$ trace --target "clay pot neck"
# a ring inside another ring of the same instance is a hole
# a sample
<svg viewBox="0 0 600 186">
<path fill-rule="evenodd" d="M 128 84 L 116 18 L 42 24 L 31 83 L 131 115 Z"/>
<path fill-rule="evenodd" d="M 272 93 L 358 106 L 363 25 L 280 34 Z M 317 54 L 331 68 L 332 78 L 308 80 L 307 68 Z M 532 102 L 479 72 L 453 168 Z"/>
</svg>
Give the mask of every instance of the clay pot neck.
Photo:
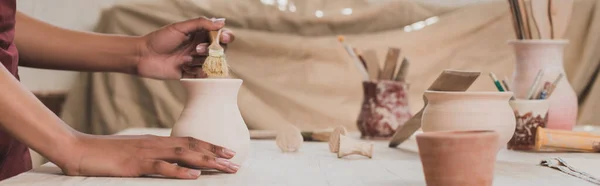
<svg viewBox="0 0 600 186">
<path fill-rule="evenodd" d="M 427 99 L 429 103 L 441 102 L 446 101 L 502 101 L 508 103 L 508 102 L 513 94 L 512 92 L 456 92 L 434 91 L 426 91 L 424 94 L 425 98 Z"/>
<path fill-rule="evenodd" d="M 509 41 L 509 44 L 512 45 L 516 56 L 516 63 L 517 67 L 526 68 L 542 67 L 546 67 L 563 68 L 564 48 L 568 44 L 568 40 L 518 40 L 514 41 Z"/>
<path fill-rule="evenodd" d="M 240 79 L 180 79 L 181 82 L 186 91 L 189 99 L 195 97 L 202 95 L 206 95 L 212 97 L 228 97 L 237 98 L 237 95 L 243 81 Z"/>
</svg>

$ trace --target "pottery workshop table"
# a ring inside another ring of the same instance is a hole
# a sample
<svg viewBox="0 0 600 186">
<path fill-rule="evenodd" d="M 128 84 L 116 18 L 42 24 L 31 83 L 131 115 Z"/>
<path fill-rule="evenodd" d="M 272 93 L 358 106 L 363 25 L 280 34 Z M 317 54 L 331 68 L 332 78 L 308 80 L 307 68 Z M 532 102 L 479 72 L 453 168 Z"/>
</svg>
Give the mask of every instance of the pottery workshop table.
<svg viewBox="0 0 600 186">
<path fill-rule="evenodd" d="M 249 157 L 237 174 L 202 175 L 198 180 L 181 180 L 154 178 L 114 178 L 92 177 L 75 177 L 63 176 L 59 168 L 49 163 L 38 168 L 1 182 L 0 185 L 78 185 L 82 186 L 91 185 L 128 185 L 143 186 L 166 185 L 172 186 L 232 185 L 338 185 L 346 186 L 353 185 L 425 185 L 424 178 L 414 137 L 397 148 L 387 148 L 387 142 L 375 142 L 373 160 L 357 156 L 346 159 L 338 159 L 335 154 L 329 152 L 327 143 L 320 142 L 305 142 L 298 152 L 285 154 L 280 152 L 274 141 L 268 140 L 253 140 Z M 537 185 L 593 185 L 588 182 L 565 174 L 556 170 L 538 165 L 542 159 L 556 157 L 564 158 L 573 165 L 584 170 L 592 170 L 600 168 L 600 155 L 588 153 L 526 153 L 503 150 L 499 153 L 495 171 L 494 185 L 532 186 Z M 144 134 L 169 135 L 169 129 L 128 129 L 118 134 Z"/>
</svg>

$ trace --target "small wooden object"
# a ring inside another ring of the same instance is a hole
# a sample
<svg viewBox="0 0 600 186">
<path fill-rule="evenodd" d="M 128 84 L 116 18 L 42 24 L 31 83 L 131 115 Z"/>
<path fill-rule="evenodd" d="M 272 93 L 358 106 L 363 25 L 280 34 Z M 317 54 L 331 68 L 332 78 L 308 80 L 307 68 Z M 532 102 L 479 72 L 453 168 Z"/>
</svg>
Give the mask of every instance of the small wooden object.
<svg viewBox="0 0 600 186">
<path fill-rule="evenodd" d="M 406 77 L 408 72 L 408 69 L 410 65 L 410 62 L 406 59 L 408 58 L 403 58 L 403 61 L 402 61 L 399 69 L 397 74 L 395 78 L 395 81 L 406 81 Z"/>
<path fill-rule="evenodd" d="M 333 128 L 327 128 L 325 129 L 318 130 L 312 131 L 302 131 L 301 134 L 303 138 L 304 141 L 316 141 L 325 142 L 329 141 L 330 136 L 333 131 Z M 277 131 L 269 130 L 250 130 L 250 138 L 253 139 L 275 139 L 278 134 L 278 132 Z"/>
<path fill-rule="evenodd" d="M 347 132 L 346 128 L 342 126 L 339 126 L 335 128 L 330 136 L 329 142 L 329 146 L 330 152 L 335 153 L 337 153 L 339 150 L 339 142 L 340 136 L 343 136 L 347 134 Z"/>
<path fill-rule="evenodd" d="M 280 130 L 276 138 L 276 143 L 278 147 L 283 151 L 281 152 L 296 152 L 301 146 L 303 142 L 303 138 L 300 131 L 297 127 L 291 125 L 289 126 L 284 128 Z"/>
<path fill-rule="evenodd" d="M 461 92 L 465 91 L 474 83 L 476 79 L 480 76 L 481 72 L 456 71 L 454 70 L 444 70 L 441 74 L 433 83 L 427 90 L 434 91 L 457 91 Z M 388 146 L 393 148 L 399 145 L 407 139 L 418 130 L 421 126 L 421 122 L 423 111 L 428 102 L 426 98 L 423 97 L 425 104 L 423 108 L 408 121 L 404 125 L 403 127 L 397 130 L 392 137 L 392 138 Z"/>
<path fill-rule="evenodd" d="M 400 54 L 400 50 L 401 49 L 397 48 L 390 47 L 386 56 L 383 70 L 379 77 L 380 80 L 392 80 L 394 77 L 394 72 L 396 68 L 397 62 L 399 58 Z"/>
<path fill-rule="evenodd" d="M 573 7 L 573 0 L 550 0 L 550 16 L 552 28 L 552 39 L 561 39 L 565 34 L 571 15 Z"/>
<path fill-rule="evenodd" d="M 534 19 L 540 34 L 540 39 L 550 39 L 552 38 L 551 33 L 551 25 L 549 15 L 549 0 L 531 0 L 532 11 L 533 17 Z"/>
<path fill-rule="evenodd" d="M 370 78 L 370 80 L 375 81 L 377 80 L 381 72 L 379 65 L 379 61 L 377 57 L 376 52 L 373 50 L 367 50 L 363 52 L 363 57 L 367 66 L 367 70 Z"/>
<path fill-rule="evenodd" d="M 338 158 L 340 158 L 351 155 L 358 155 L 365 156 L 369 158 L 372 158 L 373 150 L 373 144 L 371 143 L 354 140 L 344 135 L 340 135 L 339 140 L 339 145 Z"/>
<path fill-rule="evenodd" d="M 600 152 L 600 136 L 585 132 L 577 132 L 565 130 L 560 130 L 550 129 L 539 127 L 538 126 L 537 131 L 535 146 L 535 150 L 539 151 L 550 150 L 568 151 L 585 152 Z"/>
</svg>

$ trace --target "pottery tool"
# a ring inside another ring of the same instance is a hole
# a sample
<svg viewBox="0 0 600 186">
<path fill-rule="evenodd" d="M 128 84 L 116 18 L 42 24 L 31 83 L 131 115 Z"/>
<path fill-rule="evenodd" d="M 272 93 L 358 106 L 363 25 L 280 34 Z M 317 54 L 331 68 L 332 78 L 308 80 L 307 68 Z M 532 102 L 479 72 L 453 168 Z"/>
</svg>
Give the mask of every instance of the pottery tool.
<svg viewBox="0 0 600 186">
<path fill-rule="evenodd" d="M 347 132 L 346 128 L 342 126 L 339 126 L 335 128 L 334 129 L 330 136 L 329 141 L 329 146 L 330 152 L 335 153 L 337 153 L 339 150 L 339 143 L 340 136 L 344 136 L 348 133 Z"/>
<path fill-rule="evenodd" d="M 364 156 L 370 158 L 372 158 L 373 150 L 373 143 L 369 142 L 365 142 L 351 139 L 351 138 L 344 135 L 339 135 L 339 148 L 337 153 L 337 157 L 340 158 L 351 155 L 359 155 Z"/>
<path fill-rule="evenodd" d="M 479 72 L 457 71 L 453 70 L 444 70 L 430 86 L 427 90 L 432 91 L 450 91 L 463 92 L 467 90 L 475 81 L 479 77 L 481 73 Z M 404 124 L 402 128 L 398 128 L 392 137 L 388 147 L 396 147 L 399 145 L 415 133 L 421 126 L 421 121 L 424 108 L 427 106 L 428 100 L 423 96 L 424 102 L 424 107 L 409 120 Z"/>
<path fill-rule="evenodd" d="M 546 129 L 548 128 L 538 127 L 537 130 L 535 145 L 535 150 L 540 151 L 546 151 L 550 150 L 559 151 L 591 152 L 600 152 L 600 136 L 585 132 L 578 132 L 566 130 Z"/>
<path fill-rule="evenodd" d="M 564 35 L 566 31 L 571 15 L 573 7 L 573 0 L 550 0 L 550 16 L 552 31 L 552 39 L 561 39 Z"/>
<path fill-rule="evenodd" d="M 531 39 L 531 35 L 528 16 L 529 12 L 527 12 L 527 8 L 525 0 L 518 0 L 518 6 L 521 20 L 524 38 L 525 39 Z"/>
<path fill-rule="evenodd" d="M 498 90 L 498 91 L 503 92 L 505 91 L 502 85 L 496 77 L 496 75 L 492 72 L 490 72 L 489 75 L 493 81 L 495 85 Z"/>
<path fill-rule="evenodd" d="M 207 74 L 208 77 L 229 77 L 229 68 L 225 57 L 224 48 L 220 44 L 220 37 L 222 30 L 218 31 L 211 31 L 210 34 L 212 42 L 208 47 L 209 54 L 206 59 L 202 67 L 203 71 Z"/>
<path fill-rule="evenodd" d="M 344 36 L 338 36 L 338 40 L 343 46 L 346 51 L 352 60 L 355 64 L 362 76 L 364 81 L 368 81 L 369 80 L 369 76 L 365 68 L 362 64 L 362 63 L 350 45 L 345 43 L 345 39 Z"/>
<path fill-rule="evenodd" d="M 549 167 L 557 170 L 574 177 L 579 178 L 594 184 L 596 185 L 600 185 L 600 178 L 595 177 L 592 175 L 586 172 L 577 169 L 568 163 L 563 159 L 559 157 L 554 158 L 546 159 L 545 159 L 540 162 L 540 165 Z"/>
<path fill-rule="evenodd" d="M 388 50 L 385 60 L 384 67 L 382 72 L 379 77 L 380 80 L 393 80 L 394 78 L 394 72 L 396 68 L 397 62 L 399 58 L 400 53 L 400 49 L 391 47 Z"/>
<path fill-rule="evenodd" d="M 531 0 L 525 0 L 526 11 L 527 13 L 528 26 L 530 34 L 530 38 L 528 39 L 540 39 L 540 34 L 534 19 L 533 16 L 532 9 Z"/>
<path fill-rule="evenodd" d="M 520 40 L 523 39 L 522 24 L 520 16 L 520 12 L 518 8 L 518 5 L 517 0 L 508 0 L 510 6 L 512 18 L 514 30 L 515 30 L 516 38 Z"/>
<path fill-rule="evenodd" d="M 562 74 L 561 72 L 559 75 L 552 84 L 550 90 L 548 92 L 548 97 L 550 97 L 553 92 L 560 81 L 564 76 L 563 72 Z"/>
<path fill-rule="evenodd" d="M 301 131 L 301 135 L 302 135 L 304 141 L 311 141 L 326 142 L 328 141 L 333 130 L 332 128 L 329 128 L 325 129 L 310 131 Z M 276 131 L 268 130 L 250 130 L 250 138 L 253 139 L 275 139 L 278 133 Z"/>
<path fill-rule="evenodd" d="M 370 78 L 372 81 L 376 81 L 378 78 L 381 72 L 379 65 L 378 59 L 375 51 L 373 50 L 367 50 L 363 52 L 363 57 L 367 66 L 367 70 Z"/>
<path fill-rule="evenodd" d="M 536 25 L 539 31 L 540 39 L 551 39 L 551 25 L 549 16 L 549 0 L 531 0 L 532 12 Z"/>
<path fill-rule="evenodd" d="M 543 70 L 539 70 L 534 81 L 531 86 L 529 90 L 528 91 L 526 99 L 533 99 L 536 91 L 538 87 L 538 85 L 543 75 Z"/>
<path fill-rule="evenodd" d="M 503 79 L 502 82 L 503 86 L 504 84 L 505 90 L 505 91 L 509 91 L 509 92 L 511 91 L 510 86 L 510 84 L 509 84 L 507 79 L 509 79 L 505 77 L 504 81 Z M 514 95 L 509 99 L 513 100 L 517 100 L 516 99 L 514 96 Z"/>
<path fill-rule="evenodd" d="M 403 59 L 400 66 L 397 74 L 395 78 L 395 81 L 402 81 L 402 82 L 406 81 L 406 77 L 408 72 L 408 69 L 410 65 L 410 62 L 406 59 L 408 58 L 403 58 Z"/>
</svg>

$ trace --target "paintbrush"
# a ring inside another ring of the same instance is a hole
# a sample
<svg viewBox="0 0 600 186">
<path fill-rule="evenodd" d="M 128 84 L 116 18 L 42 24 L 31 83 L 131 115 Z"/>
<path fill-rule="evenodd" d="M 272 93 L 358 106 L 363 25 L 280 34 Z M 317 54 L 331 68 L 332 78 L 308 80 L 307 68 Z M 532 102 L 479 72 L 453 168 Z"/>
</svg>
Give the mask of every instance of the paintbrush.
<svg viewBox="0 0 600 186">
<path fill-rule="evenodd" d="M 534 81 L 531 86 L 527 94 L 526 100 L 527 99 L 533 99 L 534 94 L 537 89 L 539 83 L 543 75 L 543 70 L 539 70 Z"/>
<path fill-rule="evenodd" d="M 355 64 L 361 74 L 362 74 L 363 78 L 361 78 L 365 81 L 367 81 L 369 80 L 369 76 L 365 68 L 362 64 L 362 63 L 354 51 L 352 47 L 344 42 L 345 40 L 344 36 L 338 36 L 338 40 L 343 46 L 346 51 L 352 60 Z"/>
<path fill-rule="evenodd" d="M 561 72 L 559 75 L 552 84 L 549 91 L 548 92 L 547 98 L 548 96 L 549 98 L 555 89 L 557 85 L 564 76 L 563 72 L 562 74 Z"/>
<path fill-rule="evenodd" d="M 496 77 L 496 75 L 492 72 L 490 72 L 489 75 L 492 79 L 495 85 L 498 90 L 498 91 L 503 92 L 505 91 L 501 84 Z"/>
<path fill-rule="evenodd" d="M 504 80 L 502 80 L 502 84 L 504 85 L 505 89 L 505 91 L 509 91 L 510 92 L 511 90 L 510 85 L 508 81 L 508 78 L 505 76 Z M 517 100 L 516 99 L 514 96 L 514 95 L 509 99 L 513 100 Z"/>
<path fill-rule="evenodd" d="M 212 41 L 208 48 L 209 54 L 206 59 L 201 69 L 206 73 L 209 78 L 214 77 L 229 77 L 229 68 L 226 61 L 225 57 L 224 48 L 221 46 L 219 41 L 222 30 L 212 31 L 210 33 Z"/>
<path fill-rule="evenodd" d="M 313 141 L 326 142 L 328 141 L 330 136 L 333 131 L 333 128 L 328 128 L 324 129 L 311 131 L 301 131 L 301 135 L 303 136 L 304 141 Z M 275 139 L 278 133 L 276 131 L 270 130 L 250 130 L 250 138 L 253 139 Z"/>
</svg>

